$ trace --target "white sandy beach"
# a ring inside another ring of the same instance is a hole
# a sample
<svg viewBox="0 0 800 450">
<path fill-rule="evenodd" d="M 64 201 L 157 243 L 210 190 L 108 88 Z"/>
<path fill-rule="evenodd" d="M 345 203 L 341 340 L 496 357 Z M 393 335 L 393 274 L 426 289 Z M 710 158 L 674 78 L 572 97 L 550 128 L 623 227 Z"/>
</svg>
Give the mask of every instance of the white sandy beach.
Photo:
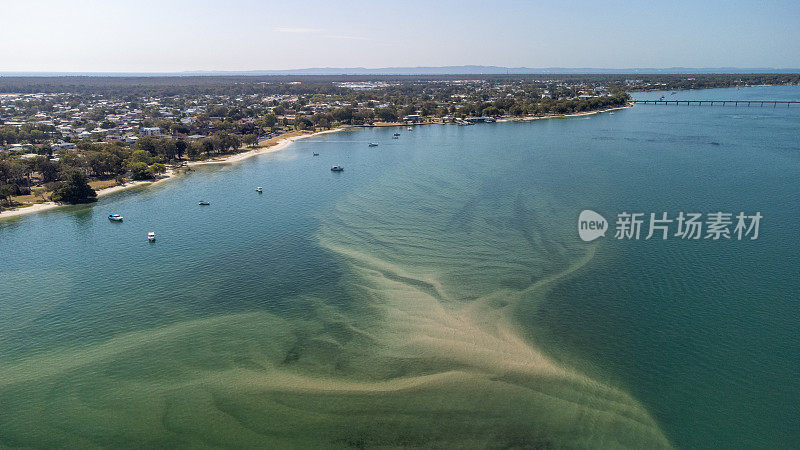
<svg viewBox="0 0 800 450">
<path fill-rule="evenodd" d="M 340 131 L 352 127 L 339 127 L 333 129 L 282 138 L 274 145 L 256 148 L 243 152 L 207 160 L 187 162 L 183 167 L 190 167 L 204 165 L 237 163 L 254 156 L 276 152 L 285 149 L 295 141 L 309 137 Z M 105 195 L 118 192 L 138 186 L 158 184 L 173 178 L 179 173 L 179 167 L 170 167 L 165 174 L 154 180 L 131 181 L 124 184 L 97 190 L 97 197 L 99 198 Z M 0 220 L 53 209 L 65 205 L 52 202 L 46 202 L 20 208 L 0 211 Z M 632 107 L 633 103 L 625 106 L 593 111 L 562 115 L 530 116 L 515 118 L 510 117 L 498 119 L 497 122 L 521 121 L 582 116 L 602 113 Z M 382 126 L 408 126 L 405 124 L 387 124 Z M 426 123 L 413 125 L 426 125 Z"/>
<path fill-rule="evenodd" d="M 265 147 L 256 148 L 251 150 L 210 160 L 188 162 L 184 167 L 214 164 L 224 164 L 240 162 L 248 158 L 258 155 L 276 152 L 284 149 L 297 140 L 312 136 L 339 131 L 343 128 L 334 129 L 283 138 L 279 140 L 277 144 Z M 131 181 L 124 184 L 97 190 L 97 198 L 139 186 L 159 184 L 175 177 L 179 172 L 178 168 L 169 167 L 168 171 L 155 180 L 147 180 Z M 0 211 L 0 220 L 53 209 L 66 205 L 54 202 L 44 202 L 25 207 Z"/>
</svg>

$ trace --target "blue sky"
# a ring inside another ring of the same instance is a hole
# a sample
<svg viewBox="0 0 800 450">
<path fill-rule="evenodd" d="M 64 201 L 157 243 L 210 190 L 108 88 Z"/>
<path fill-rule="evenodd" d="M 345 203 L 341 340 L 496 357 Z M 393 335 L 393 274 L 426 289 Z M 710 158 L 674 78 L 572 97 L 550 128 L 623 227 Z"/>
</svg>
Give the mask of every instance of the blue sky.
<svg viewBox="0 0 800 450">
<path fill-rule="evenodd" d="M 0 0 L 0 71 L 124 71 L 144 72 L 201 70 L 242 70 L 338 67 L 436 66 L 473 64 L 502 66 L 627 68 L 632 67 L 800 67 L 800 1 L 630 1 L 413 1 L 262 1 L 240 0 L 112 1 Z"/>
</svg>

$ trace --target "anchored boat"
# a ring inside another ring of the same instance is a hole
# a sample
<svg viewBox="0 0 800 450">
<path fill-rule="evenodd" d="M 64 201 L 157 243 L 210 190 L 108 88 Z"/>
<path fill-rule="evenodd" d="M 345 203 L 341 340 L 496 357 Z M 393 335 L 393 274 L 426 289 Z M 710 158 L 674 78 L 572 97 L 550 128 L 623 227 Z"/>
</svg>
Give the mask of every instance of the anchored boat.
<svg viewBox="0 0 800 450">
<path fill-rule="evenodd" d="M 117 214 L 109 214 L 108 218 L 110 219 L 108 220 L 120 222 L 123 221 L 123 217 L 121 215 Z"/>
<path fill-rule="evenodd" d="M 340 172 L 344 170 L 343 166 L 337 165 L 335 165 L 331 167 L 331 171 L 336 172 Z"/>
<path fill-rule="evenodd" d="M 156 240 L 155 233 L 151 231 L 152 232 L 148 232 L 148 236 L 147 234 L 148 239 L 150 242 L 154 242 Z"/>
</svg>

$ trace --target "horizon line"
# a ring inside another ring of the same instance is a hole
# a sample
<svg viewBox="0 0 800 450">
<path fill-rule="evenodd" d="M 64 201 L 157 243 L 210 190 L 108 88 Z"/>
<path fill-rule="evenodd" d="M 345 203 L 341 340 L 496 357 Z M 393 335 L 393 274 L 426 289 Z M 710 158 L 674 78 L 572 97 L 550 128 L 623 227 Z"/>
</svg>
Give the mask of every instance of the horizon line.
<svg viewBox="0 0 800 450">
<path fill-rule="evenodd" d="M 676 66 L 659 68 L 651 67 L 608 68 L 590 67 L 513 67 L 482 65 L 449 65 L 445 66 L 397 66 L 372 68 L 360 67 L 314 67 L 287 69 L 207 70 L 159 71 L 31 71 L 0 71 L 0 77 L 24 77 L 119 76 L 145 77 L 166 76 L 243 76 L 340 75 L 513 75 L 610 74 L 728 74 L 785 73 L 789 74 L 800 73 L 800 68 L 778 67 L 737 67 L 733 66 L 715 67 L 690 67 Z"/>
</svg>

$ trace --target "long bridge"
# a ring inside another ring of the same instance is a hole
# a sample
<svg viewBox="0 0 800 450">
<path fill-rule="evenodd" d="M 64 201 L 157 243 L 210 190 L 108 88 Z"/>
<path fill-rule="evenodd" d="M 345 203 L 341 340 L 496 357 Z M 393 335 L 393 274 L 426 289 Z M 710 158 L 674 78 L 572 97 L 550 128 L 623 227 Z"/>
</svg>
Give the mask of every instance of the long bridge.
<svg viewBox="0 0 800 450">
<path fill-rule="evenodd" d="M 794 105 L 800 105 L 800 101 L 787 101 L 765 100 L 633 100 L 633 103 L 638 104 L 650 104 L 667 105 L 671 104 L 678 105 L 682 104 L 687 105 L 708 105 L 712 106 L 717 105 L 726 106 L 727 104 L 731 104 L 735 106 L 758 106 L 762 107 L 766 105 L 774 107 L 785 104 L 788 108 Z"/>
</svg>

